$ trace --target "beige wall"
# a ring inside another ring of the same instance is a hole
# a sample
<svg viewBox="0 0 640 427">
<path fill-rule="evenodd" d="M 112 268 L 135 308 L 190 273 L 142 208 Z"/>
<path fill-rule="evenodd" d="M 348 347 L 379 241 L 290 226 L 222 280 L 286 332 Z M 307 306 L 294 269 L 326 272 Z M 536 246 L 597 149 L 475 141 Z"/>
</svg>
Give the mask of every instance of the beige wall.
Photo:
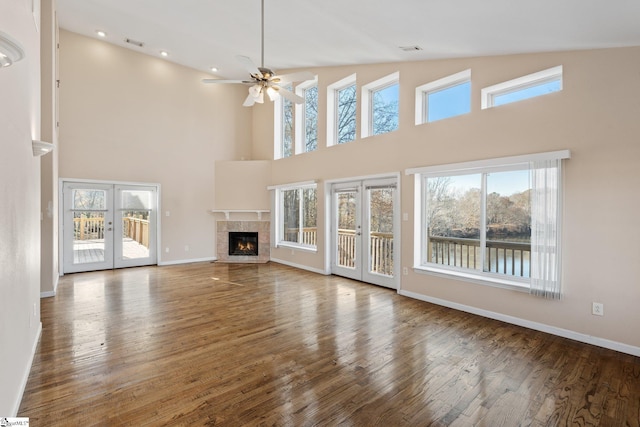
<svg viewBox="0 0 640 427">
<path fill-rule="evenodd" d="M 214 258 L 215 254 L 215 218 L 209 211 L 214 208 L 215 162 L 219 160 L 250 159 L 252 110 L 241 106 L 247 89 L 231 85 L 203 85 L 200 80 L 209 75 L 159 59 L 65 31 L 60 31 L 60 98 L 59 173 L 62 178 L 90 179 L 157 183 L 161 183 L 161 262 Z"/>
<path fill-rule="evenodd" d="M 409 267 L 410 275 L 401 277 L 401 289 L 428 298 L 435 298 L 477 309 L 538 323 L 631 346 L 640 352 L 640 335 L 631 325 L 640 325 L 640 278 L 640 228 L 636 219 L 640 201 L 636 195 L 639 187 L 640 131 L 640 47 L 589 51 L 459 59 L 311 69 L 319 75 L 319 144 L 326 140 L 326 86 L 356 72 L 358 87 L 396 71 L 400 71 L 400 122 L 398 131 L 328 148 L 323 146 L 315 152 L 273 162 L 271 185 L 317 179 L 321 188 L 325 180 L 391 172 L 403 172 L 407 168 L 566 149 L 571 149 L 572 158 L 566 162 L 564 238 L 563 301 L 548 301 L 519 292 L 415 273 L 411 269 L 413 257 L 413 176 L 402 176 L 401 211 L 409 214 L 409 221 L 402 221 L 402 266 Z M 469 68 L 472 70 L 472 110 L 470 114 L 419 126 L 414 125 L 415 87 Z M 564 65 L 564 87 L 561 92 L 493 109 L 480 110 L 480 88 L 551 67 Z M 254 109 L 254 157 L 270 158 L 273 154 L 273 106 L 269 104 Z M 314 254 L 278 249 L 272 250 L 272 257 L 316 269 L 325 267 L 324 242 L 320 240 L 318 253 Z M 605 316 L 591 316 L 592 301 L 604 303 Z M 319 227 L 325 224 L 323 195 L 319 194 Z"/>
<path fill-rule="evenodd" d="M 26 58 L 10 67 L 0 69 L 0 149 L 0 259 L 0 416 L 14 416 L 17 412 L 23 390 L 26 383 L 40 328 L 39 292 L 40 282 L 40 158 L 33 158 L 31 140 L 40 138 L 40 44 L 30 7 L 23 1 L 2 1 L 0 5 L 0 29 L 22 45 L 26 53 Z"/>
</svg>

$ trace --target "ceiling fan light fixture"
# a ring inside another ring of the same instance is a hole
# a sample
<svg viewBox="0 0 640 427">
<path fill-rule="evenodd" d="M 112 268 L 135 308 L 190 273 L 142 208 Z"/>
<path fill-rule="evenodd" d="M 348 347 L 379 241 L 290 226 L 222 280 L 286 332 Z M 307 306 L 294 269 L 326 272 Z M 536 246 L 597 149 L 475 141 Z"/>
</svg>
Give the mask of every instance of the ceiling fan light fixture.
<svg viewBox="0 0 640 427">
<path fill-rule="evenodd" d="M 291 83 L 310 80 L 314 80 L 314 75 L 309 72 L 300 72 L 282 75 L 278 75 L 272 70 L 264 66 L 264 0 L 261 0 L 261 60 L 260 67 L 256 66 L 249 57 L 238 55 L 237 58 L 248 72 L 251 78 L 250 80 L 233 80 L 211 79 L 202 79 L 203 83 L 233 83 L 250 85 L 246 99 L 242 105 L 246 107 L 252 106 L 256 103 L 263 103 L 265 92 L 272 102 L 282 97 L 293 103 L 300 104 L 304 102 L 304 98 L 300 97 L 281 85 L 282 84 L 287 85 Z"/>
<path fill-rule="evenodd" d="M 266 92 L 272 102 L 279 98 L 280 95 L 279 94 L 276 88 L 275 88 L 271 86 L 266 89 Z"/>
<path fill-rule="evenodd" d="M 257 97 L 261 94 L 262 88 L 260 85 L 254 85 L 249 88 L 249 93 L 255 98 L 259 98 Z"/>
</svg>

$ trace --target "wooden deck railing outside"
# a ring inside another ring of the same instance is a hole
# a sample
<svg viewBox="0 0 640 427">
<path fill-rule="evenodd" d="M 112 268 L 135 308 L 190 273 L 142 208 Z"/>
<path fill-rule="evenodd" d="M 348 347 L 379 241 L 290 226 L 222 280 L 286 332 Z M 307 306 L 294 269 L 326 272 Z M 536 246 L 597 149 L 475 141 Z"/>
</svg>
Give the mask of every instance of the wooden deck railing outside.
<svg viewBox="0 0 640 427">
<path fill-rule="evenodd" d="M 132 217 L 123 217 L 124 236 L 128 237 L 142 245 L 148 248 L 149 246 L 149 221 L 143 219 Z"/>
<path fill-rule="evenodd" d="M 483 268 L 479 265 L 480 259 L 480 240 L 475 239 L 429 236 L 428 258 L 431 262 L 444 265 L 475 269 Z M 530 243 L 486 240 L 486 260 L 489 271 L 519 277 L 529 277 Z"/>
<path fill-rule="evenodd" d="M 80 218 L 74 218 L 74 240 L 82 240 L 104 239 L 104 218 L 88 218 L 82 217 Z M 123 237 L 128 237 L 146 247 L 149 248 L 149 221 L 143 219 L 132 217 L 123 217 Z"/>
<path fill-rule="evenodd" d="M 104 239 L 104 217 L 94 218 L 89 218 L 81 217 L 79 218 L 74 218 L 74 240 L 81 240 L 79 241 L 98 239 Z"/>
<path fill-rule="evenodd" d="M 380 274 L 393 276 L 393 233 L 371 233 L 370 245 L 371 251 L 369 271 Z M 356 249 L 355 244 L 355 231 L 346 229 L 338 229 L 338 257 L 337 261 L 338 265 L 351 268 L 355 268 L 355 253 Z M 302 244 L 309 245 L 317 245 L 317 228 L 304 228 L 302 231 Z M 298 241 L 298 229 L 291 229 L 286 232 L 287 241 Z"/>
</svg>

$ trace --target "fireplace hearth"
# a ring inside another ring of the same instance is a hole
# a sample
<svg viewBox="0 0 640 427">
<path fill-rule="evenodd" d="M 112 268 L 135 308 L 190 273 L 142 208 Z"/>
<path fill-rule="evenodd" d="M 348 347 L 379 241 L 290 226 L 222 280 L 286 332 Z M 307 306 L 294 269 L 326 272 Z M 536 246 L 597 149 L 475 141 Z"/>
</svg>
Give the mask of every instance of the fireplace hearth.
<svg viewBox="0 0 640 427">
<path fill-rule="evenodd" d="M 228 256 L 258 256 L 258 232 L 229 232 L 229 247 Z"/>
</svg>

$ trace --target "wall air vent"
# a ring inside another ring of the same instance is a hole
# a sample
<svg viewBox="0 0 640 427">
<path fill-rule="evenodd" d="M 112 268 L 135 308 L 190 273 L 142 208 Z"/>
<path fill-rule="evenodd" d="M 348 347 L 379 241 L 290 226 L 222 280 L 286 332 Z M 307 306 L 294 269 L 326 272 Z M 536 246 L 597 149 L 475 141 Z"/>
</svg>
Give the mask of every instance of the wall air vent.
<svg viewBox="0 0 640 427">
<path fill-rule="evenodd" d="M 143 47 L 145 43 L 128 38 L 126 38 L 125 41 L 127 43 L 132 44 L 139 47 Z"/>
<path fill-rule="evenodd" d="M 410 45 L 412 46 L 400 46 L 399 48 L 404 51 L 407 52 L 416 51 L 420 51 L 424 49 L 419 46 L 415 45 Z"/>
</svg>

